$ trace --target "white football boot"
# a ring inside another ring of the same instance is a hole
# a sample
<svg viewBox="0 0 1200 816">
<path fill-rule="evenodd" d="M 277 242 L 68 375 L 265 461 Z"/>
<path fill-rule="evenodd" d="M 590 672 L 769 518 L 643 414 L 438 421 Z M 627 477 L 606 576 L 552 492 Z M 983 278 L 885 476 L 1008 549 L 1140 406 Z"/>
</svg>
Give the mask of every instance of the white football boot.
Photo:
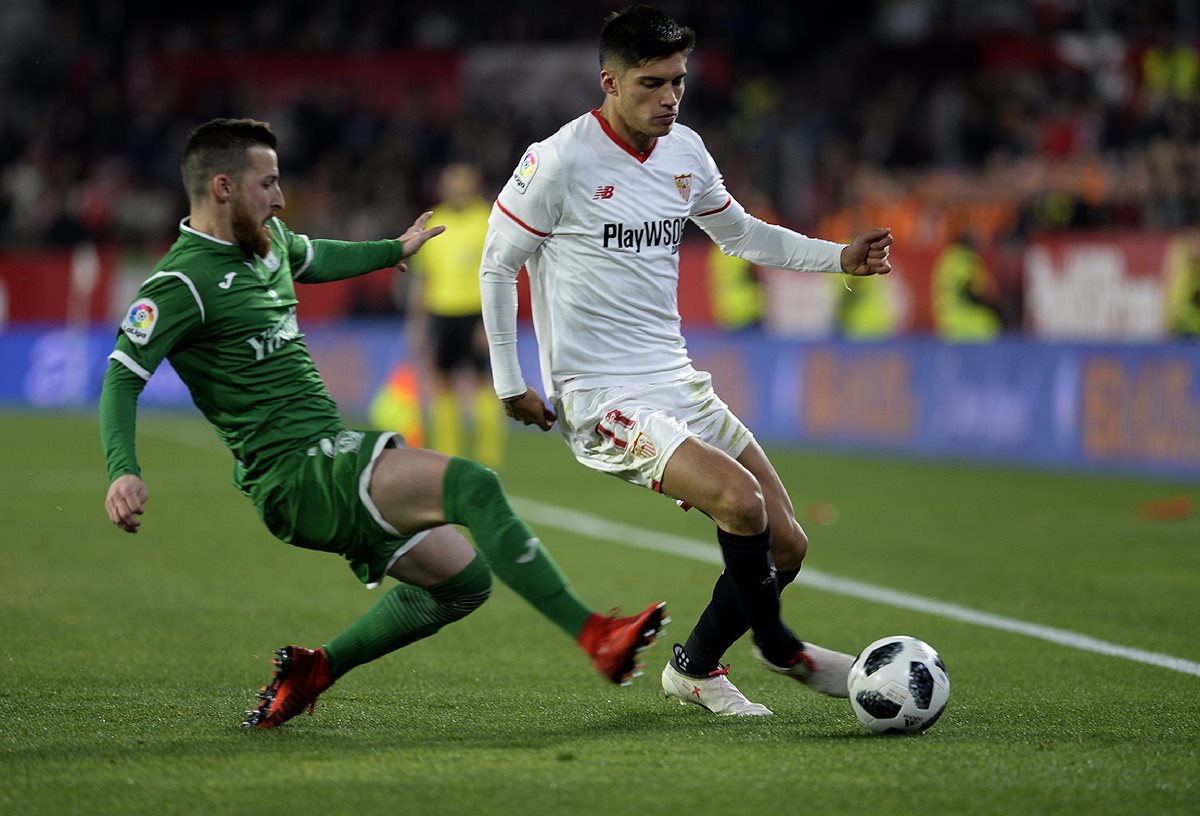
<svg viewBox="0 0 1200 816">
<path fill-rule="evenodd" d="M 770 716 L 774 713 L 765 706 L 749 701 L 728 679 L 728 667 L 722 666 L 704 678 L 692 677 L 677 671 L 669 661 L 662 673 L 662 687 L 666 698 L 676 698 L 680 705 L 696 704 L 718 715 L 733 716 Z"/>
<path fill-rule="evenodd" d="M 802 650 L 798 652 L 789 666 L 777 666 L 765 658 L 757 644 L 753 646 L 753 654 L 766 668 L 774 672 L 791 677 L 820 693 L 835 697 L 845 698 L 849 697 L 848 684 L 848 676 L 854 657 L 850 655 L 829 650 L 810 643 L 805 643 Z"/>
</svg>

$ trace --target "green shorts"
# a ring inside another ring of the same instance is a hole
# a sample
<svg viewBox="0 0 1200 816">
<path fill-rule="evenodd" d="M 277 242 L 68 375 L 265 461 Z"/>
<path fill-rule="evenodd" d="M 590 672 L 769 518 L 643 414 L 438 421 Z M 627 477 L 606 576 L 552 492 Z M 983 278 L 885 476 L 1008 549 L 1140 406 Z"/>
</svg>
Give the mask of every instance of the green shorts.
<svg viewBox="0 0 1200 816">
<path fill-rule="evenodd" d="M 345 430 L 321 440 L 306 450 L 280 458 L 253 491 L 252 496 L 261 517 L 272 534 L 283 541 L 303 548 L 338 553 L 345 557 L 356 576 L 370 588 L 377 586 L 393 563 L 426 536 L 425 531 L 409 536 L 402 535 L 384 519 L 369 495 L 369 490 L 374 464 L 384 450 L 402 444 L 401 438 L 393 432 Z"/>
</svg>

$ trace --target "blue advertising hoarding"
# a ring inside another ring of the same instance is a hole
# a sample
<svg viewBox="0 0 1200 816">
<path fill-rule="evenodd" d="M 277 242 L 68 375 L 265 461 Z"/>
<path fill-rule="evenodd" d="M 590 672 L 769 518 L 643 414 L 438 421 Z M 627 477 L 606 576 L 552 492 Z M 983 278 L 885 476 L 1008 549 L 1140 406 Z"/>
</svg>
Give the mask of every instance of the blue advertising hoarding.
<svg viewBox="0 0 1200 816">
<path fill-rule="evenodd" d="M 718 392 L 764 442 L 1140 473 L 1189 479 L 1200 478 L 1200 344 L 1058 344 L 1010 338 L 983 345 L 949 345 L 922 338 L 874 343 L 783 341 L 752 333 L 693 333 L 688 344 L 696 366 L 712 372 Z M 114 331 L 27 327 L 0 333 L 0 407 L 93 407 L 97 400 Z M 393 368 L 408 357 L 402 326 L 390 322 L 355 326 L 321 326 L 306 338 L 334 397 L 348 415 L 360 417 Z M 191 405 L 187 390 L 166 364 L 152 379 L 141 400 L 145 407 L 180 408 Z M 526 375 L 537 383 L 536 346 L 530 332 L 519 343 Z"/>
</svg>

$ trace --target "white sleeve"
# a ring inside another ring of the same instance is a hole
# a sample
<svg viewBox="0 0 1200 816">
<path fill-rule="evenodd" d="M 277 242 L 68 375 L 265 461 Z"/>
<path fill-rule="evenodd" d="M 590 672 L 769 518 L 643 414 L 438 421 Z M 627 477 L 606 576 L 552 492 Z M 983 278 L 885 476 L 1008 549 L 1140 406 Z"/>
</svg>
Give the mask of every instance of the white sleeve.
<svg viewBox="0 0 1200 816">
<path fill-rule="evenodd" d="M 518 320 L 517 278 L 520 268 L 533 252 L 515 244 L 498 230 L 489 225 L 481 262 L 480 279 L 483 320 L 488 341 L 494 387 L 498 397 L 502 399 L 523 394 L 527 389 L 520 368 L 517 350 Z M 507 217 L 493 207 L 492 219 Z"/>
<path fill-rule="evenodd" d="M 744 259 L 761 266 L 815 272 L 843 272 L 841 264 L 841 252 L 845 245 L 833 242 L 809 237 L 780 226 L 766 223 L 751 215 L 731 196 L 724 207 L 693 217 L 694 222 L 701 227 L 725 254 Z"/>
<path fill-rule="evenodd" d="M 494 388 L 500 399 L 523 394 L 528 388 L 521 372 L 517 350 L 517 277 L 521 268 L 549 236 L 561 215 L 562 197 L 562 178 L 555 150 L 544 143 L 531 146 L 500 193 L 492 209 L 480 267 L 482 314 L 489 347 Z"/>
</svg>

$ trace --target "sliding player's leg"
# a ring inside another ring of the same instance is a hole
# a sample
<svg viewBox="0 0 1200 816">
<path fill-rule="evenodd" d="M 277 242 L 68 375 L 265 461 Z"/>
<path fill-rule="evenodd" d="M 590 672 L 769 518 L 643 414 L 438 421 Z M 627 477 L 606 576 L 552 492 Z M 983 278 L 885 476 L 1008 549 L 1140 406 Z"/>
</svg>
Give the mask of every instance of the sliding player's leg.
<svg viewBox="0 0 1200 816">
<path fill-rule="evenodd" d="M 246 727 L 275 728 L 307 709 L 312 710 L 319 695 L 350 670 L 431 635 L 481 606 L 491 594 L 491 575 L 482 558 L 454 527 L 442 526 L 394 542 L 386 573 L 402 582 L 383 595 L 366 613 L 318 650 L 291 645 L 276 651 L 274 676 L 259 694 L 260 705 L 248 714 Z"/>
<path fill-rule="evenodd" d="M 498 578 L 575 640 L 589 654 L 596 669 L 613 682 L 625 685 L 638 673 L 637 655 L 655 640 L 664 621 L 665 609 L 661 603 L 652 604 L 635 616 L 623 617 L 600 615 L 577 594 L 538 537 L 514 512 L 495 472 L 472 460 L 445 456 L 432 451 L 400 448 L 385 451 L 377 464 L 371 482 L 371 496 L 384 518 L 402 532 L 432 523 L 449 522 L 467 527 L 492 571 Z"/>
</svg>

